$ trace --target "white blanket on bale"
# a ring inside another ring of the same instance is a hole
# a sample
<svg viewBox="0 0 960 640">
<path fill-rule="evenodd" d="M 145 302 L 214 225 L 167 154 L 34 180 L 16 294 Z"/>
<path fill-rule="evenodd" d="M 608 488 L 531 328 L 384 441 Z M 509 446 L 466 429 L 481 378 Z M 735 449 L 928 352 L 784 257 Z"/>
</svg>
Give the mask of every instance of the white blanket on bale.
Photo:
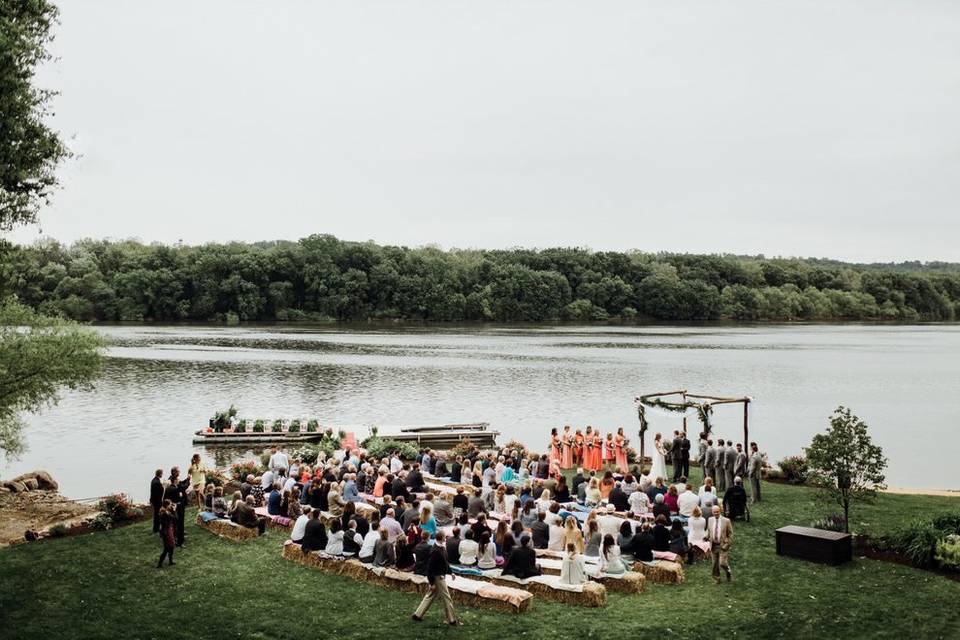
<svg viewBox="0 0 960 640">
<path fill-rule="evenodd" d="M 535 583 L 542 584 L 554 589 L 571 592 L 583 593 L 583 585 L 566 584 L 562 582 L 560 576 L 548 575 L 533 576 L 529 578 L 523 579 L 510 575 L 503 575 L 500 569 L 485 571 L 484 574 L 490 577 L 514 582 L 520 585 L 525 585 L 531 583 Z"/>
</svg>

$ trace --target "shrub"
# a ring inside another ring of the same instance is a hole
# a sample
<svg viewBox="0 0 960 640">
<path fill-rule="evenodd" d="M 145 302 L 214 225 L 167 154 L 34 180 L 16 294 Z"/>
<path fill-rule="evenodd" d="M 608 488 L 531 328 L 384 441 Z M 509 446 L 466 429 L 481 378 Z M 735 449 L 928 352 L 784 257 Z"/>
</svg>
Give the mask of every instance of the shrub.
<svg viewBox="0 0 960 640">
<path fill-rule="evenodd" d="M 808 470 L 807 462 L 804 456 L 797 455 L 795 456 L 789 456 L 783 459 L 778 463 L 784 480 L 793 484 L 802 484 L 806 482 Z"/>
<path fill-rule="evenodd" d="M 99 513 L 90 523 L 91 530 L 100 531 L 104 531 L 110 529 L 113 524 L 111 517 L 105 513 Z"/>
<path fill-rule="evenodd" d="M 218 470 L 210 470 L 208 469 L 205 474 L 206 482 L 208 484 L 212 484 L 216 487 L 223 487 L 227 481 L 227 477 L 223 473 Z"/>
<path fill-rule="evenodd" d="M 276 419 L 272 424 L 271 431 L 275 433 L 282 432 L 283 430 L 283 419 Z"/>
<path fill-rule="evenodd" d="M 124 493 L 118 493 L 106 497 L 98 503 L 99 509 L 110 518 L 112 522 L 117 523 L 128 521 L 139 517 L 143 515 L 142 509 L 133 504 Z"/>
<path fill-rule="evenodd" d="M 288 430 L 291 433 L 299 433 L 301 429 L 301 422 L 298 418 L 291 421 Z"/>
<path fill-rule="evenodd" d="M 230 466 L 230 473 L 233 480 L 240 482 L 244 481 L 247 475 L 260 475 L 262 471 L 262 467 L 254 460 L 248 460 L 234 463 Z"/>
<path fill-rule="evenodd" d="M 67 536 L 69 533 L 69 529 L 66 525 L 62 523 L 58 523 L 49 528 L 48 535 L 52 538 L 59 538 Z"/>
<path fill-rule="evenodd" d="M 814 528 L 824 530 L 842 532 L 846 529 L 843 514 L 835 513 L 814 521 L 811 526 Z"/>
<path fill-rule="evenodd" d="M 237 424 L 236 429 L 236 433 L 244 433 L 247 431 L 248 423 L 248 419 L 241 419 Z"/>
<path fill-rule="evenodd" d="M 503 448 L 505 449 L 518 451 L 521 458 L 527 453 L 527 448 L 525 444 L 519 441 L 515 440 L 510 440 Z"/>
<path fill-rule="evenodd" d="M 336 438 L 326 433 L 321 439 L 317 445 L 325 454 L 327 458 L 331 457 L 333 453 L 341 448 L 341 442 L 340 438 Z"/>
<path fill-rule="evenodd" d="M 946 514 L 934 518 L 932 522 L 934 527 L 948 535 L 953 534 L 960 534 L 960 514 Z"/>
<path fill-rule="evenodd" d="M 395 450 L 399 451 L 401 459 L 414 459 L 418 453 L 417 447 L 410 443 L 404 442 L 372 436 L 364 441 L 362 445 L 369 455 L 377 459 L 385 457 Z"/>
<path fill-rule="evenodd" d="M 260 433 L 264 432 L 265 426 L 265 421 L 261 419 L 257 419 L 254 423 L 252 431 L 256 433 Z"/>
<path fill-rule="evenodd" d="M 272 454 L 269 450 L 264 450 L 260 455 L 261 466 L 265 469 L 269 469 L 269 461 Z"/>
<path fill-rule="evenodd" d="M 303 446 L 291 452 L 291 457 L 294 459 L 300 459 L 304 464 L 312 465 L 318 460 L 320 449 L 318 445 L 308 444 L 304 444 Z"/>
<path fill-rule="evenodd" d="M 935 527 L 932 523 L 927 521 L 917 520 L 906 527 L 892 534 L 889 539 L 889 544 L 891 548 L 907 556 L 913 565 L 922 568 L 928 568 L 932 565 L 938 543 L 945 537 L 943 533 Z"/>
<path fill-rule="evenodd" d="M 468 436 L 460 441 L 453 447 L 450 450 L 450 454 L 454 456 L 460 455 L 465 456 L 473 452 L 475 446 Z M 415 457 L 416 453 L 412 456 Z"/>
<path fill-rule="evenodd" d="M 960 535 L 956 534 L 952 534 L 939 541 L 936 546 L 935 557 L 936 562 L 942 567 L 949 570 L 956 571 L 960 570 Z"/>
<path fill-rule="evenodd" d="M 307 423 L 307 432 L 312 433 L 317 432 L 319 427 L 319 423 L 317 419 L 310 419 Z"/>
</svg>

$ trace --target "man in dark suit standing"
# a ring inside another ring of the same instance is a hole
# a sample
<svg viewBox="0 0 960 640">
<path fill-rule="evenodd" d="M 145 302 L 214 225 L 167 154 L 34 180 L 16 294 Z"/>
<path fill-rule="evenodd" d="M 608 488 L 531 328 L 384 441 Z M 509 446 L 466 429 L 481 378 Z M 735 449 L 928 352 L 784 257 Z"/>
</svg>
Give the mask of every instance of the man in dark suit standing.
<svg viewBox="0 0 960 640">
<path fill-rule="evenodd" d="M 691 443 L 685 432 L 681 432 L 680 436 L 681 440 L 681 471 L 680 475 L 684 477 L 689 477 L 690 455 Z"/>
<path fill-rule="evenodd" d="M 445 541 L 446 537 L 444 532 L 441 530 L 436 533 L 436 542 L 430 553 L 426 573 L 430 588 L 416 611 L 412 616 L 413 620 L 418 622 L 422 620 L 435 598 L 439 597 L 444 607 L 447 624 L 453 626 L 459 626 L 463 624 L 458 620 L 446 582 L 446 578 L 449 574 L 451 580 L 456 579 L 447 560 Z"/>
<path fill-rule="evenodd" d="M 682 464 L 681 460 L 682 452 L 682 439 L 679 431 L 674 431 L 674 436 L 670 452 L 673 468 L 673 481 L 677 482 L 682 474 L 681 473 Z"/>
<path fill-rule="evenodd" d="M 156 469 L 155 475 L 151 481 L 150 490 L 150 503 L 153 509 L 153 532 L 158 534 L 160 527 L 160 516 L 159 512 L 163 502 L 164 488 L 161 478 L 163 473 L 163 469 Z"/>
</svg>

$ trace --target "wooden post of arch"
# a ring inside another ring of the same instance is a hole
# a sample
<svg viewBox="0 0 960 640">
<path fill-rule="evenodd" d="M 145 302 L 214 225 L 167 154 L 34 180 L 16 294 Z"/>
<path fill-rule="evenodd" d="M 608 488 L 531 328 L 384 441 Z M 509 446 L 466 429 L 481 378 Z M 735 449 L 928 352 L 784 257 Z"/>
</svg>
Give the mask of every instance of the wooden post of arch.
<svg viewBox="0 0 960 640">
<path fill-rule="evenodd" d="M 749 446 L 749 438 L 748 415 L 749 398 L 745 398 L 743 402 L 743 408 L 744 412 L 743 417 L 743 422 L 744 436 L 743 449 L 746 453 L 750 451 Z"/>
<path fill-rule="evenodd" d="M 686 435 L 687 431 L 687 416 L 686 411 L 683 416 L 683 431 Z M 682 395 L 683 402 L 686 403 L 687 401 L 687 395 L 685 391 L 684 391 Z"/>
</svg>

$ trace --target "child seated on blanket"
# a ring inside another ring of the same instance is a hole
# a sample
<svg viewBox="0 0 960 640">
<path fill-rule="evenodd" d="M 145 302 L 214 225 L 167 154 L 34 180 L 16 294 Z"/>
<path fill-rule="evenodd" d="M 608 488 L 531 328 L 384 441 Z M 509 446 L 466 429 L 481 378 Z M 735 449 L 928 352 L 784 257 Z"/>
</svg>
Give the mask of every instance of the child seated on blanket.
<svg viewBox="0 0 960 640">
<path fill-rule="evenodd" d="M 571 543 L 566 546 L 566 552 L 562 562 L 561 568 L 560 579 L 561 583 L 571 585 L 581 585 L 587 582 L 587 577 L 584 560 L 583 556 L 577 552 L 577 547 Z"/>
</svg>

